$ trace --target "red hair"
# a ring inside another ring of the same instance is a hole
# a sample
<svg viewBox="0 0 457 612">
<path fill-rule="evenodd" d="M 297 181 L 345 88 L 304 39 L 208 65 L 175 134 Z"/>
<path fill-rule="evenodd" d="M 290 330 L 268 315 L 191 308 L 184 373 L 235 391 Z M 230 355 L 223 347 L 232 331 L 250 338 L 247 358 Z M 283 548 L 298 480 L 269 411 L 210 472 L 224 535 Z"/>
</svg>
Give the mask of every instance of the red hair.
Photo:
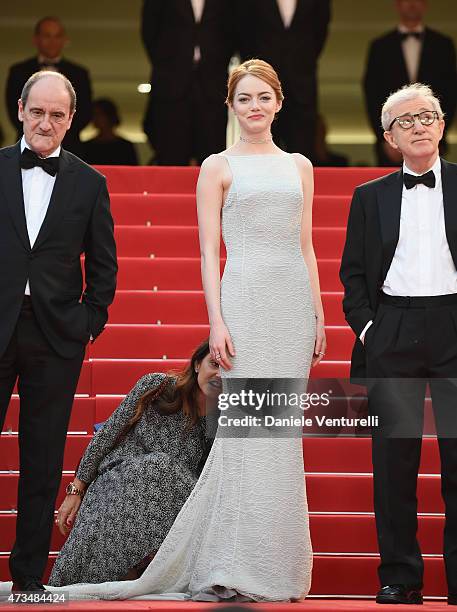
<svg viewBox="0 0 457 612">
<path fill-rule="evenodd" d="M 282 88 L 278 75 L 272 66 L 266 62 L 260 59 L 251 59 L 242 63 L 231 72 L 228 79 L 227 88 L 227 94 L 226 103 L 232 105 L 236 88 L 241 79 L 248 74 L 257 77 L 271 86 L 274 91 L 278 102 L 284 99 Z"/>
</svg>

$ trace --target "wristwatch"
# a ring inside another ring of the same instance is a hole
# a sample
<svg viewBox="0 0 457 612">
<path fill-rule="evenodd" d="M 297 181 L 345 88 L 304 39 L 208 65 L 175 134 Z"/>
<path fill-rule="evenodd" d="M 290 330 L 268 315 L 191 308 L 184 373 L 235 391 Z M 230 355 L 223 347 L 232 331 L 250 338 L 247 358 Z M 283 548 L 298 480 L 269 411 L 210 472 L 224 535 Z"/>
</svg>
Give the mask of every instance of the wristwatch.
<svg viewBox="0 0 457 612">
<path fill-rule="evenodd" d="M 83 495 L 84 497 L 85 491 L 76 487 L 73 482 L 71 482 L 67 485 L 66 490 L 66 494 L 69 495 L 77 495 L 81 497 L 82 499 Z"/>
</svg>

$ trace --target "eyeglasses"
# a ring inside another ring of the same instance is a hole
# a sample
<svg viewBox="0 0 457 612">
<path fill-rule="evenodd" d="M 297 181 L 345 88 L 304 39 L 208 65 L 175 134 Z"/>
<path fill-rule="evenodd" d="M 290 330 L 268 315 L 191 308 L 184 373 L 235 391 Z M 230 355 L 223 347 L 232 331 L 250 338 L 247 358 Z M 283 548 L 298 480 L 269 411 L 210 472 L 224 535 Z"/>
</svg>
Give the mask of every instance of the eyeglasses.
<svg viewBox="0 0 457 612">
<path fill-rule="evenodd" d="M 437 111 L 424 111 L 414 114 L 408 113 L 398 117 L 394 118 L 390 125 L 388 129 L 390 131 L 394 123 L 397 122 L 400 126 L 402 128 L 406 130 L 411 128 L 414 126 L 416 117 L 420 122 L 421 124 L 427 126 L 432 124 L 435 120 L 439 118 L 439 115 Z"/>
</svg>

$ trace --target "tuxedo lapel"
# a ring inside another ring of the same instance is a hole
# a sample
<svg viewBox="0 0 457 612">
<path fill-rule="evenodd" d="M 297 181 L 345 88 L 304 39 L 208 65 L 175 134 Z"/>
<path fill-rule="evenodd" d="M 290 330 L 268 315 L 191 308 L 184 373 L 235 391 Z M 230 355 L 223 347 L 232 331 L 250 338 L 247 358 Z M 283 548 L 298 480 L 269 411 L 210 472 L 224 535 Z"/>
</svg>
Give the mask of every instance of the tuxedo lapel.
<svg viewBox="0 0 457 612">
<path fill-rule="evenodd" d="M 75 183 L 77 175 L 75 165 L 70 156 L 66 151 L 62 149 L 59 162 L 59 168 L 47 211 L 45 217 L 33 247 L 35 251 L 46 239 L 63 216 L 70 200 L 75 192 Z"/>
<path fill-rule="evenodd" d="M 285 29 L 284 24 L 279 8 L 277 0 L 262 0 L 262 2 L 270 2 L 271 8 L 270 10 L 273 20 L 277 22 L 277 26 L 278 25 L 283 29 Z"/>
<path fill-rule="evenodd" d="M 202 23 L 205 19 L 206 21 L 206 15 L 208 7 L 209 2 L 211 2 L 211 0 L 204 0 L 202 13 L 201 16 L 200 23 Z M 218 1 L 219 3 L 219 0 Z"/>
<path fill-rule="evenodd" d="M 195 18 L 195 16 L 191 0 L 184 0 L 184 3 L 182 0 L 178 0 L 178 6 L 180 6 L 184 11 L 186 18 L 191 20 L 194 24 L 196 23 Z M 203 17 L 203 12 L 202 14 L 202 19 Z"/>
<path fill-rule="evenodd" d="M 441 171 L 443 198 L 444 215 L 446 236 L 451 254 L 453 258 L 454 264 L 457 269 L 457 165 L 448 162 L 442 159 L 441 162 Z"/>
<path fill-rule="evenodd" d="M 396 68 L 393 68 L 397 73 L 399 81 L 403 84 L 405 83 L 409 83 L 410 81 L 405 59 L 400 33 L 397 31 L 394 38 L 393 45 L 393 56 L 392 60 L 396 66 Z"/>
<path fill-rule="evenodd" d="M 392 261 L 399 238 L 400 218 L 403 185 L 402 176 L 402 171 L 398 171 L 387 177 L 384 181 L 379 182 L 377 188 L 377 199 L 383 249 L 383 278 L 384 280 Z"/>
<path fill-rule="evenodd" d="M 289 28 L 290 29 L 294 28 L 294 24 L 299 24 L 299 28 L 303 22 L 304 24 L 305 18 L 305 7 L 309 4 L 309 0 L 296 0 L 296 5 L 295 9 Z"/>
<path fill-rule="evenodd" d="M 2 171 L 0 173 L 0 180 L 8 208 L 18 235 L 26 249 L 30 250 L 30 243 L 27 229 L 23 196 L 22 179 L 20 165 L 20 143 L 17 143 L 15 146 L 4 152 L 5 157 L 3 161 Z"/>
<path fill-rule="evenodd" d="M 425 29 L 422 44 L 419 61 L 417 76 L 417 80 L 420 82 L 426 82 L 429 80 L 426 76 L 434 73 L 433 62 L 431 57 L 431 53 L 430 38 L 428 34 L 427 29 Z"/>
</svg>

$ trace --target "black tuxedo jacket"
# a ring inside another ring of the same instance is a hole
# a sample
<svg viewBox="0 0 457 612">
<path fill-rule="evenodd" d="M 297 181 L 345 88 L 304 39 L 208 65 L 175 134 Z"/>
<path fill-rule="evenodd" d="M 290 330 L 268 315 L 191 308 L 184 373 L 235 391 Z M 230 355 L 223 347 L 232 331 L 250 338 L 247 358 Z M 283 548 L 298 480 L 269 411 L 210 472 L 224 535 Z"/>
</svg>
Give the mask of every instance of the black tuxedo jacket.
<svg viewBox="0 0 457 612">
<path fill-rule="evenodd" d="M 231 58 L 236 51 L 234 29 L 234 12 L 232 8 L 232 0 L 205 0 L 204 8 L 200 23 L 195 22 L 191 0 L 144 0 L 143 5 L 141 30 L 143 42 L 153 67 L 151 79 L 151 97 L 164 100 L 177 99 L 185 96 L 196 73 L 199 77 L 199 82 L 205 93 L 210 99 L 218 100 L 223 104 L 225 98 L 228 66 Z M 194 46 L 200 46 L 201 59 L 197 66 L 194 63 Z"/>
<path fill-rule="evenodd" d="M 286 94 L 300 100 L 306 100 L 308 95 L 309 77 L 315 78 L 317 61 L 326 40 L 330 15 L 330 0 L 297 0 L 296 10 L 289 28 L 285 28 L 276 0 L 237 0 L 237 25 L 239 45 L 242 58 L 247 59 L 254 57 L 267 61 L 276 69 L 283 84 Z"/>
<path fill-rule="evenodd" d="M 378 306 L 380 292 L 393 258 L 399 238 L 400 217 L 403 183 L 403 174 L 401 170 L 357 187 L 354 193 L 349 214 L 346 239 L 340 270 L 340 277 L 345 289 L 343 307 L 347 321 L 357 336 L 352 355 L 351 378 L 365 377 L 365 353 L 363 344 L 358 338 L 368 321 L 374 320 Z M 457 269 L 457 166 L 442 159 L 441 164 L 445 227 L 447 240 L 454 263 Z"/>
<path fill-rule="evenodd" d="M 30 247 L 25 216 L 20 163 L 20 142 L 13 146 L 0 150 L 0 356 L 4 353 L 15 327 L 23 300 L 26 283 L 29 278 L 33 308 L 39 324 L 48 341 L 58 354 L 66 358 L 74 357 L 88 341 L 91 335 L 95 338 L 102 331 L 107 319 L 107 307 L 112 302 L 115 290 L 117 266 L 113 227 L 105 178 L 72 154 L 62 149 L 59 168 L 46 216 L 33 247 Z M 83 294 L 83 281 L 80 256 L 85 253 L 85 286 Z"/>
<path fill-rule="evenodd" d="M 79 152 L 79 132 L 90 122 L 92 114 L 91 103 L 91 85 L 88 71 L 83 67 L 64 59 L 55 66 L 59 71 L 71 81 L 77 96 L 77 105 L 71 128 L 67 133 L 62 145 L 73 152 Z M 17 130 L 19 139 L 22 134 L 22 124 L 18 118 L 18 102 L 24 85 L 32 74 L 42 69 L 36 56 L 14 65 L 10 69 L 6 86 L 6 104 L 10 120 Z"/>
<path fill-rule="evenodd" d="M 377 137 L 378 141 L 383 141 L 383 130 L 381 126 L 381 112 L 382 106 L 389 94 L 399 89 L 410 82 L 403 53 L 400 34 L 397 29 L 379 38 L 374 40 L 370 46 L 363 83 L 367 111 L 371 126 Z M 456 54 L 454 44 L 451 38 L 425 27 L 422 49 L 418 71 L 417 81 L 431 86 L 440 101 L 444 112 L 447 125 L 451 124 L 455 113 L 457 101 L 457 87 Z"/>
</svg>

